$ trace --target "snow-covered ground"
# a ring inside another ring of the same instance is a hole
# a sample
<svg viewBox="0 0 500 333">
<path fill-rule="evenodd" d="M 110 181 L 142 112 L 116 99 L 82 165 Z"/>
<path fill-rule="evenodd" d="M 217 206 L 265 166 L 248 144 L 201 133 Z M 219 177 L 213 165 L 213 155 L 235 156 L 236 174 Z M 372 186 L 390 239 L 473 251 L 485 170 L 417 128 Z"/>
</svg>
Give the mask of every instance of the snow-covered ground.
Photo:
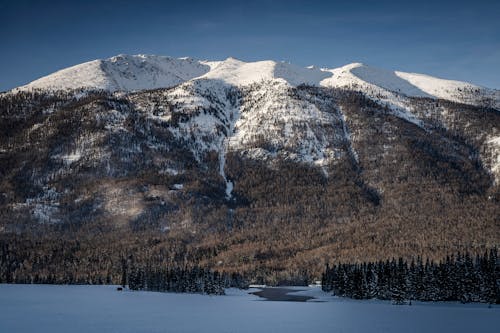
<svg viewBox="0 0 500 333">
<path fill-rule="evenodd" d="M 118 292 L 114 286 L 63 286 L 41 285 L 0 285 L 0 332 L 48 332 L 52 333 L 65 332 L 270 332 L 478 332 L 497 332 L 500 325 L 500 307 L 489 308 L 483 304 L 426 304 L 418 303 L 411 306 L 398 306 L 379 301 L 359 301 L 340 299 L 329 296 L 316 287 L 296 293 L 311 295 L 319 299 L 306 302 L 278 302 L 264 301 L 246 291 L 228 290 L 226 296 L 215 296 L 145 292 Z"/>
</svg>

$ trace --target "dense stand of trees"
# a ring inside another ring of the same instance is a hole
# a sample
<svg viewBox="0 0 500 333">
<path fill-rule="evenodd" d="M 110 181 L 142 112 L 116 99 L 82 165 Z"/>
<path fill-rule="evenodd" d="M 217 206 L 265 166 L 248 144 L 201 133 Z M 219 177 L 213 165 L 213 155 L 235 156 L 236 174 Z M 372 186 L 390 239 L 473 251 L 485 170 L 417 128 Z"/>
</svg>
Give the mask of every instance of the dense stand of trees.
<svg viewBox="0 0 500 333">
<path fill-rule="evenodd" d="M 188 248 L 180 242 L 144 234 L 144 238 L 139 238 L 134 242 L 124 242 L 120 245 L 113 239 L 107 238 L 105 233 L 100 239 L 93 238 L 68 239 L 60 234 L 60 238 L 42 239 L 35 241 L 11 235 L 10 239 L 0 239 L 0 283 L 39 284 L 116 284 L 129 285 L 133 289 L 156 290 L 165 291 L 212 292 L 208 290 L 198 290 L 192 286 L 195 280 L 208 277 L 216 281 L 222 280 L 224 287 L 246 288 L 248 279 L 235 271 L 225 271 L 221 268 L 217 273 L 209 270 L 207 264 L 199 264 L 200 260 L 212 254 L 217 249 L 205 248 Z M 175 281 L 186 281 L 187 285 L 176 285 Z M 115 237 L 127 237 L 124 233 Z"/>
<path fill-rule="evenodd" d="M 336 295 L 358 299 L 368 299 L 372 298 L 392 300 L 396 303 L 402 303 L 413 300 L 428 301 L 459 301 L 464 303 L 471 302 L 500 303 L 500 263 L 498 257 L 497 249 L 492 249 L 483 255 L 474 258 L 468 253 L 449 256 L 443 261 L 437 263 L 428 260 L 424 263 L 420 258 L 409 263 L 402 258 L 383 261 L 358 264 L 340 264 L 332 266 L 327 266 L 322 278 L 322 287 L 324 291 L 332 292 Z"/>
<path fill-rule="evenodd" d="M 235 273 L 231 274 L 223 273 L 206 268 L 202 268 L 198 266 L 187 268 L 175 267 L 171 268 L 161 267 L 133 267 L 128 270 L 124 264 L 124 271 L 122 281 L 123 287 L 127 282 L 130 290 L 141 290 L 167 292 L 198 293 L 223 295 L 225 288 L 233 287 L 238 288 L 247 288 L 248 284 L 240 274 Z"/>
</svg>

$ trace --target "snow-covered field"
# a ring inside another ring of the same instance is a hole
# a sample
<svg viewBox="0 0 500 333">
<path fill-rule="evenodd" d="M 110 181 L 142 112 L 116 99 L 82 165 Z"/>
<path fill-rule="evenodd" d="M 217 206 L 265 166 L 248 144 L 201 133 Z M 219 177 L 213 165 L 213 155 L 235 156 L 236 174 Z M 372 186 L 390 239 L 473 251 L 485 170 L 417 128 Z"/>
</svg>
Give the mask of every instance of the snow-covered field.
<svg viewBox="0 0 500 333">
<path fill-rule="evenodd" d="M 118 292 L 114 286 L 63 286 L 41 285 L 0 285 L 0 332 L 51 332 L 195 332 L 406 332 L 497 332 L 500 325 L 500 310 L 498 306 L 490 308 L 483 304 L 426 304 L 418 303 L 411 306 L 398 306 L 379 301 L 359 301 L 340 299 L 329 296 L 316 287 L 295 294 L 315 296 L 316 300 L 305 302 L 279 302 L 265 301 L 247 293 L 250 291 L 228 290 L 226 296 L 215 296 L 145 292 Z"/>
</svg>

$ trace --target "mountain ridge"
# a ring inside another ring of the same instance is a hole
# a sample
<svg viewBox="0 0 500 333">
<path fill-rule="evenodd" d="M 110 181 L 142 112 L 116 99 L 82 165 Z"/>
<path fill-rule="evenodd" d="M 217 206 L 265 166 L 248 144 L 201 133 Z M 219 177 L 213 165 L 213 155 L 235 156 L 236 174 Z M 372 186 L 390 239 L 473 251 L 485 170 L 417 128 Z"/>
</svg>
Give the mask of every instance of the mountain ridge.
<svg viewBox="0 0 500 333">
<path fill-rule="evenodd" d="M 207 78 L 220 79 L 228 83 L 240 86 L 261 80 L 277 79 L 281 78 L 293 86 L 301 84 L 308 84 L 329 87 L 350 87 L 360 85 L 362 89 L 377 87 L 376 88 L 413 97 L 440 98 L 473 105 L 483 105 L 488 102 L 491 107 L 499 108 L 500 102 L 500 91 L 460 81 L 442 79 L 423 74 L 385 70 L 359 63 L 353 63 L 333 69 L 310 66 L 304 68 L 288 63 L 269 60 L 250 62 L 246 62 L 230 57 L 222 61 L 201 61 L 187 57 L 179 58 L 151 55 L 122 55 L 91 61 L 60 70 L 12 90 L 17 91 L 36 89 L 56 90 L 61 89 L 101 89 L 111 91 L 135 91 L 159 88 L 168 88 L 193 79 Z"/>
</svg>

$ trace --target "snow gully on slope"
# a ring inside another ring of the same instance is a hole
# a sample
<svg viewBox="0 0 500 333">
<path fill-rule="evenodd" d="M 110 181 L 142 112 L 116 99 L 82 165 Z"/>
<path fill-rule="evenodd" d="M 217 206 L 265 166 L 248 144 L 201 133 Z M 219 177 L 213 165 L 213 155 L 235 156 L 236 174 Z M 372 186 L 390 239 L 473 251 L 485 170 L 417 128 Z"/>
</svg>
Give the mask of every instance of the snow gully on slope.
<svg viewBox="0 0 500 333">
<path fill-rule="evenodd" d="M 236 119 L 235 114 L 239 114 L 239 111 L 237 107 L 234 107 L 230 110 L 228 119 L 229 121 L 229 126 L 226 126 L 227 130 L 227 135 L 223 140 L 219 154 L 219 168 L 220 174 L 226 182 L 226 188 L 225 192 L 227 201 L 232 199 L 232 193 L 234 186 L 233 182 L 227 179 L 225 172 L 226 154 L 229 148 L 229 142 L 232 135 L 235 131 L 235 125 Z"/>
</svg>

